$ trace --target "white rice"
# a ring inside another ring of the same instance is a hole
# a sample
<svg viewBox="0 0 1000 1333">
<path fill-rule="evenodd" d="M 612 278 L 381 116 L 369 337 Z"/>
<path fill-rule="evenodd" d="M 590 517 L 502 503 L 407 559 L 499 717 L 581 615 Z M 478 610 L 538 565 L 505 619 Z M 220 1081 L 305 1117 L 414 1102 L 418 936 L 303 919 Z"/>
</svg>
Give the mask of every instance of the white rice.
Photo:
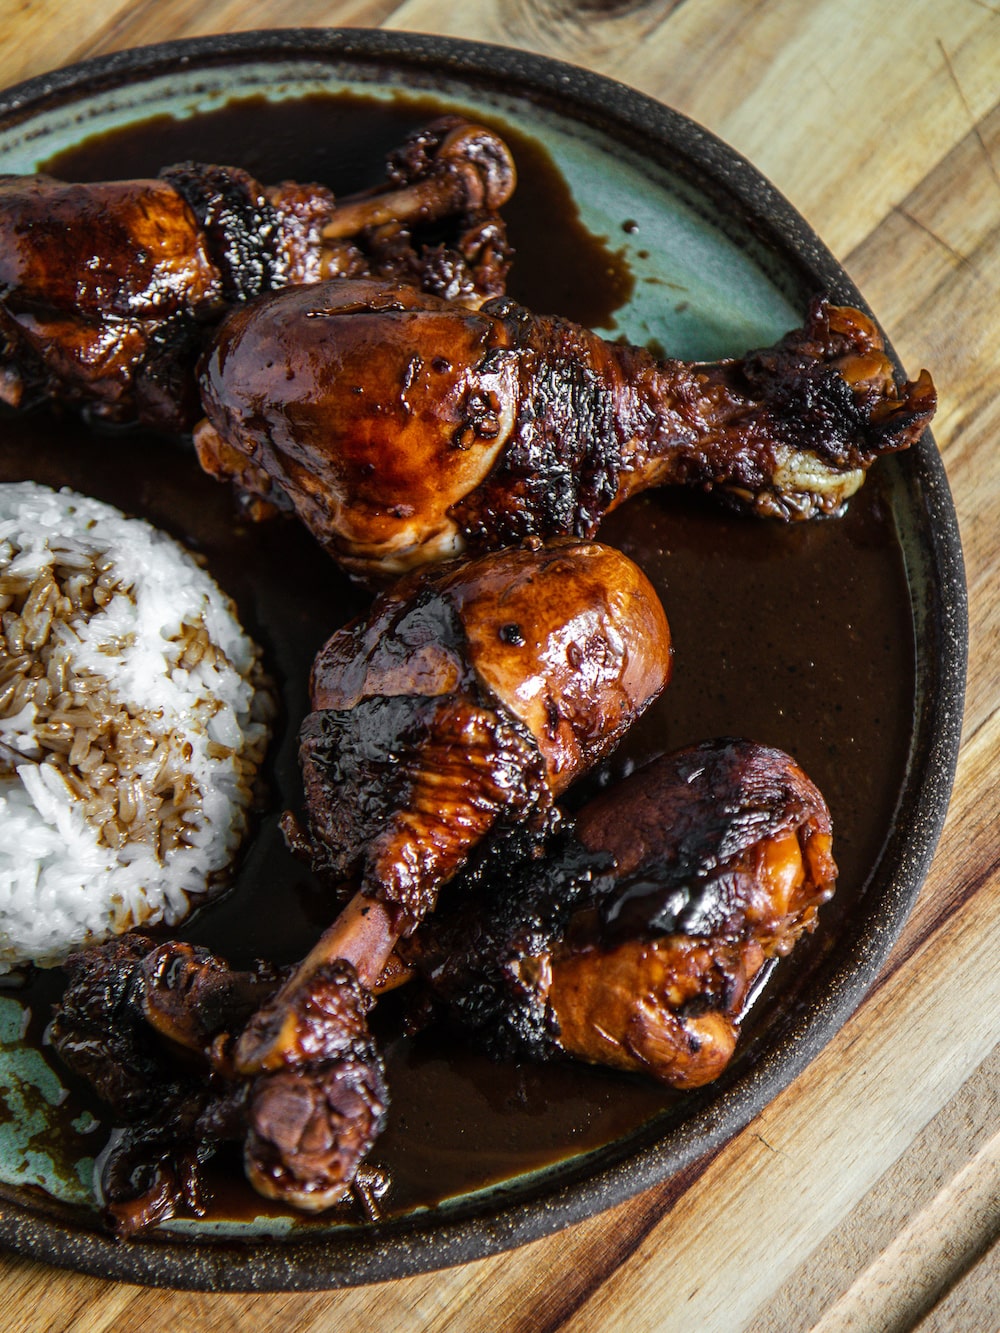
<svg viewBox="0 0 1000 1333">
<path fill-rule="evenodd" d="M 259 651 L 240 627 L 230 601 L 184 549 L 148 524 L 86 497 L 29 483 L 0 484 L 0 975 L 29 963 L 53 967 L 72 950 L 140 925 L 174 924 L 221 884 L 246 831 L 256 772 L 267 744 L 274 703 L 260 668 Z"/>
</svg>

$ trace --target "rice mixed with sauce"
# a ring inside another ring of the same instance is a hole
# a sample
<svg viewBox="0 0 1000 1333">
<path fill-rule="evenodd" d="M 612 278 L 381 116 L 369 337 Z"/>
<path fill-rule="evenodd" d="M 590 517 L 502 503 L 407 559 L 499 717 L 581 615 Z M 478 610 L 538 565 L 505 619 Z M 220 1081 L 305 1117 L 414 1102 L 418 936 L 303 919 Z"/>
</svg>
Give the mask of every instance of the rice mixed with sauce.
<svg viewBox="0 0 1000 1333">
<path fill-rule="evenodd" d="M 14 972 L 29 962 L 52 967 L 72 950 L 140 925 L 175 924 L 223 882 L 246 830 L 256 775 L 268 741 L 273 699 L 261 669 L 259 650 L 241 628 L 230 600 L 186 551 L 152 526 L 91 498 L 30 483 L 0 484 L 0 973 Z"/>
</svg>

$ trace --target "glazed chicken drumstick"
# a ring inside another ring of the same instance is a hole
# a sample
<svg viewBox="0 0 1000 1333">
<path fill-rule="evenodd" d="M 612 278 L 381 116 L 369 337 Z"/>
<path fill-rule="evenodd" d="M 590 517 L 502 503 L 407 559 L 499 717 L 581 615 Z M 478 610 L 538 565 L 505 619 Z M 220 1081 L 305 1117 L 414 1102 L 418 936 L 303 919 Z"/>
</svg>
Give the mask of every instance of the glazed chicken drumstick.
<svg viewBox="0 0 1000 1333">
<path fill-rule="evenodd" d="M 316 657 L 311 684 L 313 711 L 302 724 L 300 749 L 307 816 L 306 847 L 315 867 L 334 881 L 351 879 L 358 891 L 276 997 L 248 1022 L 231 1052 L 236 1074 L 254 1077 L 245 1160 L 248 1176 L 259 1191 L 311 1210 L 338 1200 L 382 1123 L 374 1112 L 359 1136 L 357 1115 L 342 1117 L 355 1152 L 342 1153 L 343 1134 L 329 1132 L 331 1101 L 340 1084 L 329 1075 L 306 1095 L 300 1071 L 318 1059 L 335 1070 L 345 1030 L 362 1046 L 370 995 L 397 943 L 432 912 L 439 891 L 487 836 L 530 820 L 545 822 L 555 798 L 611 748 L 668 682 L 671 664 L 670 634 L 657 595 L 635 564 L 598 543 L 561 541 L 546 549 L 514 548 L 407 579 L 377 600 L 368 616 L 334 635 Z M 384 1106 L 381 1086 L 372 1079 L 373 1102 Z"/>
<path fill-rule="evenodd" d="M 63 1059 L 86 1077 L 108 1080 L 107 1068 L 141 1065 L 129 1043 L 122 1056 L 113 1045 L 136 1024 L 117 1023 L 94 1058 L 91 991 L 127 995 L 131 1013 L 174 1048 L 197 1055 L 212 1074 L 197 1087 L 183 1082 L 170 1099 L 184 1110 L 186 1169 L 163 1167 L 160 1111 L 132 1133 L 125 1146 L 129 1163 L 144 1138 L 155 1151 L 154 1183 L 189 1177 L 200 1152 L 240 1127 L 247 1175 L 259 1192 L 305 1210 L 323 1209 L 342 1199 L 383 1123 L 387 1097 L 381 1063 L 365 1022 L 374 990 L 397 944 L 432 912 L 440 889 L 488 836 L 532 820 L 543 826 L 568 785 L 609 750 L 664 687 L 671 671 L 671 636 L 652 586 L 626 556 L 596 543 L 565 540 L 545 549 L 517 548 L 412 577 L 376 600 L 369 615 L 334 634 L 316 658 L 312 683 L 313 710 L 300 733 L 307 820 L 289 832 L 333 885 L 348 880 L 352 896 L 312 951 L 253 1013 L 228 1028 L 224 1014 L 238 1011 L 247 983 L 222 990 L 214 1021 L 183 1019 L 183 1003 L 149 998 L 184 975 L 204 975 L 220 995 L 211 959 L 180 968 L 131 956 L 105 949 L 93 967 L 74 959 L 79 986 L 71 985 L 52 1032 Z M 122 1183 L 136 1175 L 111 1154 L 108 1178 L 126 1193 L 112 1200 L 125 1227 L 160 1210 L 156 1200 L 130 1198 Z M 118 978 L 119 960 L 131 979 Z"/>
<path fill-rule="evenodd" d="M 338 200 L 323 185 L 286 182 L 267 188 L 240 168 L 187 162 L 163 169 L 157 178 L 73 185 L 43 175 L 0 178 L 0 398 L 16 407 L 47 398 L 83 407 L 96 418 L 188 431 L 199 415 L 193 368 L 207 333 L 227 308 L 270 290 L 341 276 L 373 275 L 410 282 L 434 293 L 474 305 L 503 292 L 511 254 L 498 210 L 515 186 L 514 163 L 505 144 L 493 132 L 452 115 L 414 133 L 389 158 L 384 186 Z"/>
<path fill-rule="evenodd" d="M 913 444 L 934 412 L 935 392 L 926 372 L 913 384 L 898 385 L 876 326 L 860 311 L 816 301 L 805 324 L 773 346 L 736 360 L 705 364 L 656 359 L 645 349 L 609 342 L 565 320 L 537 316 L 507 298 L 492 299 L 475 312 L 410 288 L 361 279 L 275 293 L 230 314 L 206 356 L 200 385 L 206 418 L 196 429 L 196 445 L 205 470 L 298 515 L 328 551 L 357 578 L 377 584 L 421 564 L 516 543 L 529 536 L 593 535 L 605 514 L 644 488 L 669 484 L 700 486 L 756 513 L 796 519 L 839 512 L 877 455 Z"/>
<path fill-rule="evenodd" d="M 438 916 L 400 948 L 401 956 L 425 979 L 439 1006 L 497 1057 L 547 1059 L 568 1057 L 649 1075 L 676 1088 L 695 1088 L 718 1077 L 732 1058 L 749 993 L 768 962 L 791 951 L 800 934 L 815 927 L 818 908 L 835 890 L 829 814 L 821 794 L 791 758 L 776 750 L 746 741 L 707 742 L 655 761 L 588 803 L 550 845 L 545 859 L 513 853 L 509 845 L 478 869 L 474 894 L 467 885 L 451 918 Z"/>
</svg>

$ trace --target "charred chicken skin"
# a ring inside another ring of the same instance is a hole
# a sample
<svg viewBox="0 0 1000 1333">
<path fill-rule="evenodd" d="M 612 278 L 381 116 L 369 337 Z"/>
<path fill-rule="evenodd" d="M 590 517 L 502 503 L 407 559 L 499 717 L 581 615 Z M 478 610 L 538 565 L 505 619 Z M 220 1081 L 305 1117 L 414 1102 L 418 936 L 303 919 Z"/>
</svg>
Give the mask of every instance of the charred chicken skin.
<svg viewBox="0 0 1000 1333">
<path fill-rule="evenodd" d="M 374 583 L 452 556 L 558 535 L 592 536 L 607 512 L 647 487 L 678 483 L 710 490 L 755 513 L 791 519 L 839 512 L 877 455 L 912 445 L 934 413 L 935 393 L 929 375 L 899 386 L 875 324 L 860 311 L 816 301 L 805 324 L 773 346 L 736 360 L 702 364 L 656 359 L 645 349 L 607 342 L 568 321 L 536 315 L 503 297 L 472 311 L 409 287 L 359 280 L 274 293 L 229 315 L 202 363 L 201 389 L 206 418 L 196 429 L 196 445 L 205 470 L 265 500 L 294 510 L 329 552 L 357 577 Z"/>
<path fill-rule="evenodd" d="M 163 169 L 158 178 L 73 185 L 44 176 L 0 178 L 0 396 L 15 407 L 48 398 L 84 407 L 95 417 L 188 431 L 200 414 L 193 368 L 207 333 L 227 308 L 274 289 L 341 276 L 373 275 L 414 283 L 440 295 L 475 305 L 503 292 L 510 254 L 498 209 L 514 189 L 515 171 L 509 151 L 495 133 L 450 116 L 413 135 L 389 159 L 385 185 L 338 201 L 324 186 L 289 182 L 266 188 L 238 167 L 185 163 Z"/>
<path fill-rule="evenodd" d="M 158 1070 L 165 1051 L 194 1058 L 207 1073 L 201 1082 L 170 1077 L 169 1104 L 184 1110 L 181 1165 L 164 1161 L 159 1107 L 139 1099 L 137 1122 L 105 1170 L 118 1225 L 124 1230 L 157 1213 L 169 1182 L 189 1182 L 197 1164 L 223 1137 L 242 1137 L 246 1175 L 259 1192 L 305 1210 L 320 1210 L 343 1200 L 382 1125 L 387 1099 L 381 1060 L 366 1026 L 373 995 L 397 944 L 433 910 L 438 892 L 488 836 L 529 821 L 546 826 L 556 797 L 610 748 L 667 683 L 671 664 L 670 635 L 661 605 L 646 578 L 626 557 L 597 543 L 562 541 L 547 549 L 513 549 L 411 578 L 376 601 L 369 616 L 334 634 L 316 658 L 311 685 L 314 709 L 301 730 L 307 828 L 289 830 L 333 883 L 348 879 L 353 895 L 305 959 L 276 983 L 271 976 L 249 1013 L 245 978 L 226 983 L 226 967 L 206 954 L 121 947 L 81 955 L 54 1031 L 56 1047 L 115 1107 L 128 1112 L 135 1071 Z M 113 1033 L 96 1032 L 91 1016 L 106 1011 L 113 995 L 121 1015 Z M 136 1177 L 145 1138 L 152 1156 Z M 201 996 L 199 1016 L 186 1013 L 200 988 Z M 133 1198 L 127 1182 L 135 1176 L 143 1186 Z"/>
<path fill-rule="evenodd" d="M 751 987 L 768 961 L 788 953 L 802 933 L 815 927 L 818 907 L 833 894 L 836 879 L 829 814 L 819 791 L 787 755 L 743 740 L 706 743 L 658 760 L 590 802 L 550 846 L 545 859 L 513 855 L 510 848 L 480 869 L 478 890 L 447 917 L 438 917 L 400 949 L 448 1012 L 498 1056 L 575 1059 L 646 1074 L 677 1088 L 695 1088 L 720 1076 L 733 1054 Z"/>
</svg>

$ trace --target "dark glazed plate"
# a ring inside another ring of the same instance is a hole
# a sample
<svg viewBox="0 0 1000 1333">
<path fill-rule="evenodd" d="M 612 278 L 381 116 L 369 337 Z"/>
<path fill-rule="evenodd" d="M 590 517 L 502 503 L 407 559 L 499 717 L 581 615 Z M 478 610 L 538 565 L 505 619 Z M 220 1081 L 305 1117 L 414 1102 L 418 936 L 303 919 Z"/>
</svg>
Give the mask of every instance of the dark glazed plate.
<svg viewBox="0 0 1000 1333">
<path fill-rule="evenodd" d="M 966 654 L 965 585 L 955 515 L 939 456 L 929 433 L 914 451 L 881 462 L 843 520 L 789 527 L 728 517 L 694 496 L 646 495 L 613 516 L 601 533 L 640 562 L 661 591 L 677 644 L 676 680 L 608 767 L 610 776 L 655 753 L 720 734 L 744 734 L 791 751 L 825 792 L 834 815 L 841 885 L 816 934 L 778 971 L 751 1015 L 737 1059 L 718 1084 L 682 1097 L 606 1071 L 566 1067 L 504 1069 L 437 1038 L 388 1040 L 394 1118 L 378 1150 L 395 1180 L 382 1221 L 293 1219 L 267 1207 L 221 1170 L 216 1210 L 204 1221 L 173 1222 L 148 1240 L 118 1246 L 101 1231 L 90 1179 L 102 1138 L 91 1109 L 45 1050 L 42 1032 L 57 979 L 0 997 L 0 1240 L 21 1253 L 95 1274 L 152 1284 L 221 1290 L 319 1288 L 381 1280 L 482 1257 L 576 1222 L 678 1172 L 737 1132 L 802 1070 L 853 1012 L 885 959 L 923 882 L 944 818 L 958 749 Z M 239 34 L 130 51 L 60 71 L 0 94 L 0 172 L 32 172 L 44 166 L 78 178 L 147 173 L 187 156 L 241 163 L 263 178 L 326 178 L 335 189 L 351 189 L 403 132 L 443 106 L 469 109 L 511 136 L 523 183 L 509 217 L 518 258 L 512 292 L 529 303 L 690 359 L 732 355 L 769 343 L 798 323 L 815 293 L 863 306 L 863 298 L 805 223 L 749 164 L 689 120 L 623 86 L 550 60 L 483 45 L 389 32 L 306 30 Z M 0 477 L 73 485 L 154 520 L 202 551 L 264 645 L 284 693 L 286 724 L 274 762 L 275 799 L 230 896 L 198 917 L 188 932 L 238 962 L 255 952 L 290 961 L 325 921 L 323 899 L 282 849 L 276 813 L 296 800 L 294 738 L 311 652 L 362 602 L 292 525 L 250 531 L 235 523 L 227 493 L 199 474 L 184 450 L 129 435 L 93 436 L 80 424 L 42 415 L 3 424 Z"/>
</svg>

